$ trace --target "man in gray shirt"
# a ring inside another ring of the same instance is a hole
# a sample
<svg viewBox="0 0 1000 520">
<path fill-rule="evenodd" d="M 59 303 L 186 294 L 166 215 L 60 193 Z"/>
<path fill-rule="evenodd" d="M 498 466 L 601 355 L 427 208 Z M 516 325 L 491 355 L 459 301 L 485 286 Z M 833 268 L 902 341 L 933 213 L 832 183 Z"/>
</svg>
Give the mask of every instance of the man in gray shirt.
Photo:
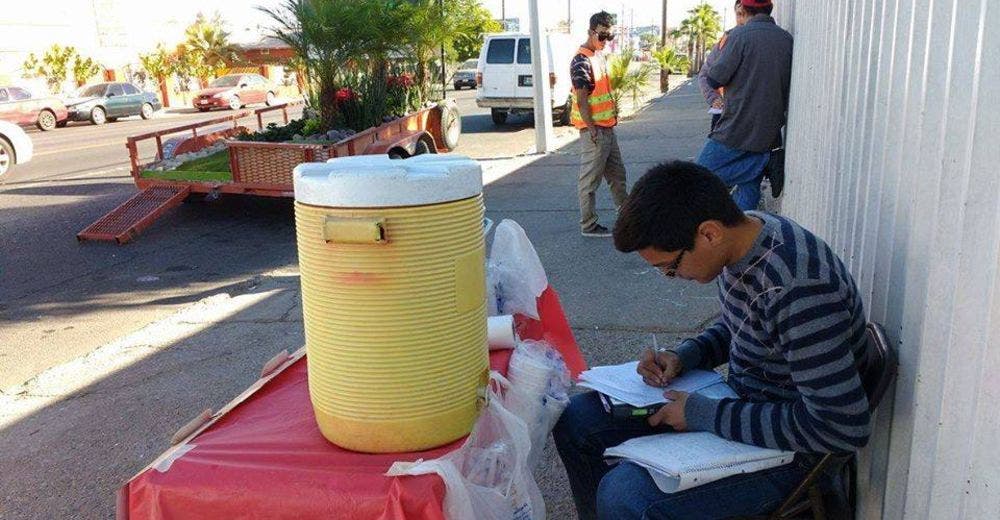
<svg viewBox="0 0 1000 520">
<path fill-rule="evenodd" d="M 760 183 L 772 150 L 780 143 L 780 132 L 785 123 L 789 95 L 792 55 L 792 36 L 777 25 L 770 15 L 774 6 L 771 0 L 741 0 L 741 4 L 749 19 L 746 24 L 732 30 L 726 42 L 707 74 L 708 85 L 714 88 L 724 87 L 725 91 L 724 109 L 720 119 L 710 134 L 697 162 L 712 171 L 731 187 L 736 187 L 733 197 L 739 207 L 744 210 L 756 209 L 760 196 Z"/>
</svg>

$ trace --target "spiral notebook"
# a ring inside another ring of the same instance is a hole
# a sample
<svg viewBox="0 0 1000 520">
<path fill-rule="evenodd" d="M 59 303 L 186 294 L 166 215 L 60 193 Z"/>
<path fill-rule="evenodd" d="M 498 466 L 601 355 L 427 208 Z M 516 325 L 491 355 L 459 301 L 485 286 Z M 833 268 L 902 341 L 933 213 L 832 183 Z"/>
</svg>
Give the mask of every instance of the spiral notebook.
<svg viewBox="0 0 1000 520">
<path fill-rule="evenodd" d="M 667 494 L 688 489 L 741 473 L 750 473 L 787 464 L 793 461 L 794 452 L 763 448 L 727 440 L 708 432 L 681 432 L 653 435 L 631 439 L 617 446 L 607 449 L 604 454 L 606 458 L 629 461 L 647 469 L 659 489 Z"/>
</svg>

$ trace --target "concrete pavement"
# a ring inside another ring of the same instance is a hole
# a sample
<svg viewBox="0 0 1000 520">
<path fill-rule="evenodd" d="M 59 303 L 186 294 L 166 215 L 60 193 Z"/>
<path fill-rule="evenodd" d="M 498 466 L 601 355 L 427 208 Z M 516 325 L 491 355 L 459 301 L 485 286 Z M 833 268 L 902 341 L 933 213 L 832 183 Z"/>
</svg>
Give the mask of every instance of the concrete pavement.
<svg viewBox="0 0 1000 520">
<path fill-rule="evenodd" d="M 297 264 L 270 264 L 289 254 L 273 252 L 263 264 L 276 266 L 263 275 L 232 284 L 226 294 L 215 294 L 186 306 L 176 314 L 39 375 L 0 399 L 0 518 L 107 518 L 113 514 L 116 487 L 166 449 L 169 435 L 204 408 L 218 408 L 256 380 L 261 365 L 282 349 L 294 350 L 303 344 Z M 524 227 L 538 251 L 553 286 L 560 292 L 568 319 L 590 364 L 605 364 L 632 360 L 655 332 L 661 345 L 668 345 L 700 329 L 717 313 L 713 287 L 666 279 L 635 256 L 615 252 L 610 239 L 581 238 L 577 225 L 576 178 L 579 145 L 574 140 L 554 154 L 483 161 L 486 178 L 493 181 L 485 190 L 488 216 L 496 221 L 511 217 Z M 692 158 L 700 149 L 709 121 L 696 86 L 688 84 L 659 99 L 617 129 L 631 184 L 650 166 L 668 158 Z M 550 445 L 537 475 L 552 518 L 571 518 L 573 511 L 561 465 Z M 295 249 L 292 240 L 269 244 L 221 245 L 215 255 L 246 250 Z M 603 222 L 610 225 L 614 215 L 607 188 L 600 188 L 598 203 Z M 178 265 L 191 265 L 189 259 L 178 259 Z"/>
</svg>

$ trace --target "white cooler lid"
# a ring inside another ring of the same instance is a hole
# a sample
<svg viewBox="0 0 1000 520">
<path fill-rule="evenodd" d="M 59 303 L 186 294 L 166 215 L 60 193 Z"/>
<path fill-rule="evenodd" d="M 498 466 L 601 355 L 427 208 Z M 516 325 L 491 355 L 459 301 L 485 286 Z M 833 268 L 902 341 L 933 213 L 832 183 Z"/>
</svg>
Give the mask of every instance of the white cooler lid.
<svg viewBox="0 0 1000 520">
<path fill-rule="evenodd" d="M 466 156 L 454 154 L 425 154 L 406 159 L 390 159 L 385 155 L 364 155 L 330 159 L 327 163 L 301 163 L 293 171 L 295 201 L 312 205 L 330 207 L 392 207 L 425 205 L 460 200 L 476 196 L 482 192 L 482 169 L 478 162 Z"/>
</svg>

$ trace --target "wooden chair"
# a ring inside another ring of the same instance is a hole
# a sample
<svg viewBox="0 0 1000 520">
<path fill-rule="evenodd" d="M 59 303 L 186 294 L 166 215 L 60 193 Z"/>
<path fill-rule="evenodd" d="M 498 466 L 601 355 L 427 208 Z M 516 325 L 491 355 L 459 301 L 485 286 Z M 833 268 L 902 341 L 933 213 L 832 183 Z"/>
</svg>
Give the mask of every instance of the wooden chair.
<svg viewBox="0 0 1000 520">
<path fill-rule="evenodd" d="M 811 517 L 815 520 L 824 520 L 828 518 L 824 507 L 823 496 L 819 487 L 819 480 L 824 471 L 831 466 L 846 465 L 850 468 L 851 481 L 848 486 L 850 507 L 854 507 L 853 454 L 825 454 L 803 480 L 771 515 L 758 517 L 742 517 L 742 520 L 785 520 Z M 898 360 L 897 353 L 887 340 L 882 325 L 871 322 L 866 325 L 866 339 L 873 346 L 867 369 L 861 375 L 862 383 L 867 395 L 870 411 L 873 415 L 885 393 L 893 382 L 897 372 Z"/>
</svg>

